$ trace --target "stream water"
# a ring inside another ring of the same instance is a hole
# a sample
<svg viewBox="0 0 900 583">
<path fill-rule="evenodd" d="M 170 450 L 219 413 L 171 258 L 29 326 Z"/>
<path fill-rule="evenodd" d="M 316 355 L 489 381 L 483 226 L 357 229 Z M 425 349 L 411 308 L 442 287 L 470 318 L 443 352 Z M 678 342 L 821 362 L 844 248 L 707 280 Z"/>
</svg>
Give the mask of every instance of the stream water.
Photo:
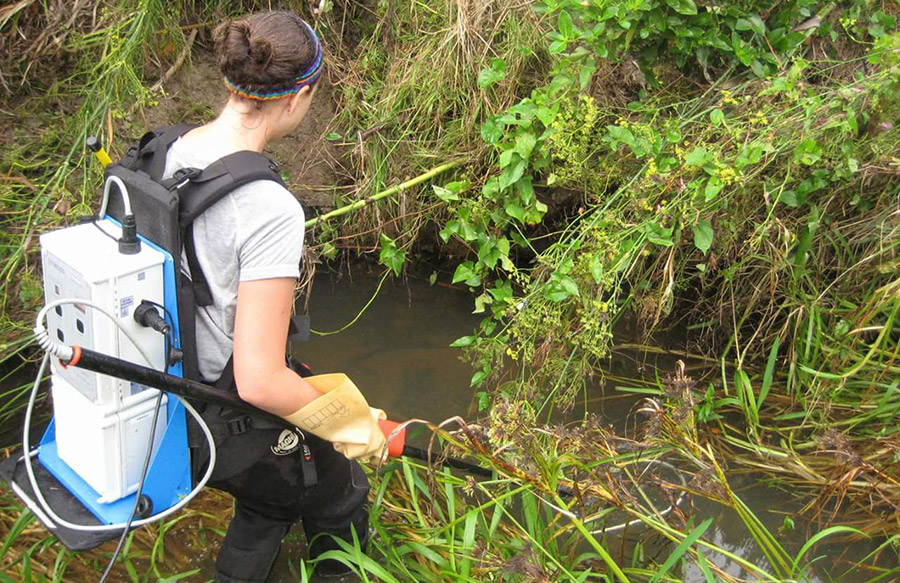
<svg viewBox="0 0 900 583">
<path fill-rule="evenodd" d="M 460 359 L 460 350 L 448 347 L 454 339 L 471 333 L 481 317 L 472 313 L 472 296 L 466 291 L 440 285 L 430 285 L 426 279 L 410 278 L 404 283 L 389 278 L 369 307 L 353 326 L 338 334 L 325 336 L 313 335 L 308 342 L 296 344 L 293 351 L 319 372 L 345 372 L 356 382 L 372 404 L 384 409 L 392 419 L 401 420 L 417 417 L 437 422 L 455 415 L 469 416 L 474 413 L 473 392 L 468 383 L 473 370 Z M 324 273 L 318 275 L 309 304 L 313 330 L 335 331 L 353 319 L 375 292 L 380 274 L 359 269 L 343 275 Z M 758 483 L 754 475 L 735 476 L 733 487 L 772 532 L 779 532 L 787 518 L 793 519 L 797 527 L 778 536 L 789 552 L 797 552 L 810 534 L 804 521 L 796 514 L 801 504 L 783 491 Z M 694 499 L 686 512 L 695 515 L 696 524 L 708 517 L 715 519 L 705 537 L 720 547 L 764 568 L 768 562 L 734 511 L 703 499 Z M 614 387 L 596 385 L 587 394 L 588 409 L 601 414 L 605 422 L 621 427 L 638 398 L 616 392 Z M 620 358 L 610 364 L 615 377 L 639 378 L 642 372 L 652 376 L 654 366 L 663 371 L 674 371 L 677 356 L 664 354 L 642 359 Z M 827 556 L 819 564 L 834 575 L 842 572 L 872 549 L 876 544 L 857 543 L 850 545 L 836 545 L 818 550 Z M 706 552 L 707 558 L 732 575 L 741 576 L 742 568 L 724 556 Z M 685 580 L 698 583 L 706 580 L 698 569 L 689 567 Z M 659 548 L 661 562 L 672 548 L 650 540 L 647 549 Z M 844 583 L 868 581 L 868 577 L 841 578 Z M 811 581 L 823 583 L 830 580 L 824 574 Z M 291 579 L 277 579 L 284 583 Z"/>
</svg>

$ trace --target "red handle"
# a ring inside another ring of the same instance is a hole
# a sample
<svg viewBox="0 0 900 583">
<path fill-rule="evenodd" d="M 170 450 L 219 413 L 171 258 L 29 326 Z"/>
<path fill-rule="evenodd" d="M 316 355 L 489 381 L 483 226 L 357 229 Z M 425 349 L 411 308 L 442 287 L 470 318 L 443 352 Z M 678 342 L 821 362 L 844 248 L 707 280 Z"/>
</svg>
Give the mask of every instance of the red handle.
<svg viewBox="0 0 900 583">
<path fill-rule="evenodd" d="M 402 457 L 405 446 L 405 441 L 406 429 L 402 428 L 391 440 L 388 445 L 388 455 L 391 457 Z M 378 421 L 380 429 L 386 438 L 401 424 L 399 423 L 385 419 Z"/>
</svg>

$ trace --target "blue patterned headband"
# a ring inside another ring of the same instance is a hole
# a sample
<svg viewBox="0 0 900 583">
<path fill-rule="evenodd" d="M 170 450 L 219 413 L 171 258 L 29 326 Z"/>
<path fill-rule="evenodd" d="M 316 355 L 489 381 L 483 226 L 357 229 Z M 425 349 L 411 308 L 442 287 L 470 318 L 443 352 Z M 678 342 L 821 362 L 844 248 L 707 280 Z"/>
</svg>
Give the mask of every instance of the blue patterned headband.
<svg viewBox="0 0 900 583">
<path fill-rule="evenodd" d="M 315 32 L 307 22 L 297 17 L 306 29 L 313 40 L 315 46 L 316 56 L 309 68 L 294 79 L 293 84 L 286 88 L 282 87 L 274 88 L 270 85 L 238 85 L 225 76 L 224 83 L 230 92 L 244 98 L 261 101 L 275 100 L 298 93 L 303 87 L 312 85 L 320 78 L 324 68 L 323 56 L 324 50 Z"/>
</svg>

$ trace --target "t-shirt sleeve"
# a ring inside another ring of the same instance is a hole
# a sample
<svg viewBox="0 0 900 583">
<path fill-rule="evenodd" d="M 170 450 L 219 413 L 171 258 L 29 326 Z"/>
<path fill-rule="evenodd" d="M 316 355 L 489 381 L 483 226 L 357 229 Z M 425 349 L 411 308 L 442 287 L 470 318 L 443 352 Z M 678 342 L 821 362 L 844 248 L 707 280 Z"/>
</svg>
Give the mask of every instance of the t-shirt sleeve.
<svg viewBox="0 0 900 583">
<path fill-rule="evenodd" d="M 304 215 L 301 206 L 287 190 L 273 183 L 254 183 L 247 185 L 251 190 L 247 196 L 237 197 L 236 207 L 238 230 L 239 281 L 249 281 L 286 277 L 299 278 L 304 232 Z"/>
</svg>

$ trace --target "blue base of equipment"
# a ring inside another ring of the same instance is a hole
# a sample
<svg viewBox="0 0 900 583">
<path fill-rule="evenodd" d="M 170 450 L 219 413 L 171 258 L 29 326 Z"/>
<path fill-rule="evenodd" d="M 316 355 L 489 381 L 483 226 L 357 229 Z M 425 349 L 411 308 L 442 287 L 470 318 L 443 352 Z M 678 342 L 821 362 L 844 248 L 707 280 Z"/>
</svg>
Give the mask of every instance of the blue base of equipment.
<svg viewBox="0 0 900 583">
<path fill-rule="evenodd" d="M 167 407 L 168 423 L 148 471 L 142 493 L 152 504 L 151 512 L 155 514 L 174 505 L 191 490 L 190 463 L 184 406 L 174 398 L 170 398 Z M 39 445 L 38 461 L 103 524 L 126 523 L 134 507 L 135 495 L 132 494 L 111 503 L 98 503 L 100 495 L 57 456 L 54 424 L 52 420 Z"/>
</svg>

